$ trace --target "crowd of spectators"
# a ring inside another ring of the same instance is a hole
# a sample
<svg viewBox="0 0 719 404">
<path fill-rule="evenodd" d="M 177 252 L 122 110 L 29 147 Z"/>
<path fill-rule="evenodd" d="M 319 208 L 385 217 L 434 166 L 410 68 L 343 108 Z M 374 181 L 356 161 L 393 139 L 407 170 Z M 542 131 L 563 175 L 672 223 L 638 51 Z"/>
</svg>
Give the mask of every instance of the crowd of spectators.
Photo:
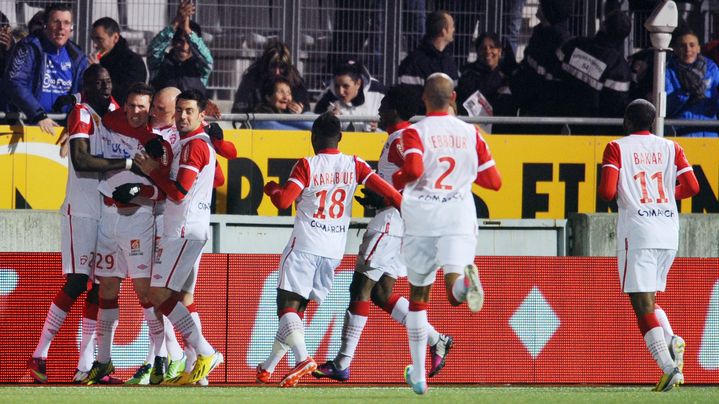
<svg viewBox="0 0 719 404">
<path fill-rule="evenodd" d="M 651 97 L 653 50 L 645 49 L 627 57 L 624 48 L 625 40 L 637 23 L 618 7 L 619 1 L 605 1 L 600 30 L 592 37 L 573 37 L 569 29 L 569 18 L 574 4 L 565 0 L 540 0 L 537 12 L 539 23 L 533 28 L 521 61 L 515 60 L 517 30 L 525 0 L 510 1 L 510 33 L 505 39 L 493 32 L 476 32 L 476 60 L 458 68 L 454 54 L 455 29 L 465 33 L 469 27 L 455 26 L 455 20 L 449 11 L 438 10 L 425 14 L 424 36 L 399 64 L 397 71 L 398 83 L 419 89 L 430 74 L 442 71 L 455 81 L 457 92 L 456 111 L 459 115 L 480 116 L 596 117 L 620 117 L 629 100 Z M 52 4 L 28 22 L 29 34 L 21 39 L 14 35 L 7 18 L 0 14 L 0 64 L 3 74 L 0 86 L 5 95 L 0 102 L 0 109 L 22 112 L 45 131 L 52 134 L 59 123 L 47 117 L 51 112 L 65 112 L 78 99 L 82 73 L 88 65 L 98 63 L 109 71 L 113 82 L 113 97 L 121 105 L 132 82 L 149 82 L 157 90 L 168 87 L 206 91 L 214 61 L 211 51 L 203 39 L 201 27 L 194 21 L 196 6 L 192 0 L 182 0 L 172 21 L 151 40 L 147 49 L 147 63 L 129 47 L 118 22 L 107 16 L 93 22 L 90 35 L 95 49 L 86 56 L 82 48 L 70 40 L 74 27 L 72 10 L 66 5 Z M 247 113 L 296 114 L 331 111 L 341 116 L 376 116 L 384 93 L 384 85 L 372 76 L 372 72 L 355 58 L 335 62 L 326 89 L 313 101 L 297 66 L 293 65 L 289 47 L 279 40 L 269 40 L 262 53 L 243 73 L 231 112 Z M 719 40 L 708 44 L 703 55 L 699 38 L 685 23 L 674 34 L 666 72 L 667 118 L 706 120 L 716 120 L 719 109 L 719 70 L 714 62 L 719 56 Z M 495 133 L 535 133 L 618 134 L 622 128 L 585 125 L 566 126 L 513 125 L 495 126 Z M 280 119 L 252 124 L 256 128 L 285 129 L 307 129 L 307 124 L 301 120 Z M 717 137 L 717 131 L 683 127 L 674 129 L 677 136 Z M 378 122 L 343 122 L 343 130 L 376 131 Z"/>
</svg>

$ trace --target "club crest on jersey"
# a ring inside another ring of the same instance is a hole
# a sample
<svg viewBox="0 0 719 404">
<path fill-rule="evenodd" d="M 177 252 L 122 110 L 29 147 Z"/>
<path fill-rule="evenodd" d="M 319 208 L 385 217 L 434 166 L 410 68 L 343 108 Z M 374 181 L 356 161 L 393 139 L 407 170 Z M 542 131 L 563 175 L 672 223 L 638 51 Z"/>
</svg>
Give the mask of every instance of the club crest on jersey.
<svg viewBox="0 0 719 404">
<path fill-rule="evenodd" d="M 132 239 L 134 240 L 130 240 L 130 251 L 129 255 L 132 256 L 142 255 L 141 247 L 141 243 L 139 239 Z"/>
</svg>

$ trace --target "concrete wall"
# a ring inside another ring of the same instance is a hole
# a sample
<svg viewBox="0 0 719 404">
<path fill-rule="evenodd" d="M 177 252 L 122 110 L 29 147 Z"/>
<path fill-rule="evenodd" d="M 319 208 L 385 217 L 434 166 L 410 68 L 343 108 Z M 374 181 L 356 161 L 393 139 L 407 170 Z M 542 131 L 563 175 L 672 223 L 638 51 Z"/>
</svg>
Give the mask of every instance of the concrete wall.
<svg viewBox="0 0 719 404">
<path fill-rule="evenodd" d="M 578 256 L 616 256 L 616 226 L 617 214 L 611 213 L 583 214 L 575 213 L 568 218 L 568 233 L 569 255 Z M 679 247 L 677 257 L 719 257 L 719 214 L 681 214 L 680 220 Z"/>
<path fill-rule="evenodd" d="M 536 256 L 556 256 L 566 255 L 566 220 L 526 219 L 524 220 L 480 220 L 476 255 Z M 271 217 L 228 215 L 213 215 L 211 219 L 212 232 L 203 252 L 228 253 L 261 253 L 274 254 L 281 253 L 291 235 L 294 217 Z M 60 214 L 55 211 L 23 210 L 0 210 L 0 251 L 9 252 L 45 252 L 60 251 Z M 369 218 L 361 218 L 352 220 L 349 230 L 346 250 L 346 254 L 357 254 Z"/>
</svg>

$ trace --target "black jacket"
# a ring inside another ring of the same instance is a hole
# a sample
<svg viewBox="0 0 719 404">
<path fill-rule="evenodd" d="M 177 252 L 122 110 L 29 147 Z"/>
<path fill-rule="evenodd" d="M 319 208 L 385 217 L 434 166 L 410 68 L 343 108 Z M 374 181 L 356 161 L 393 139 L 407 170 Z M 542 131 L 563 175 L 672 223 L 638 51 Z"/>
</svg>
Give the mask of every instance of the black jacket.
<svg viewBox="0 0 719 404">
<path fill-rule="evenodd" d="M 557 53 L 557 57 L 561 64 L 563 73 L 559 93 L 563 102 L 562 109 L 565 116 L 588 117 L 622 117 L 628 100 L 631 75 L 629 66 L 623 54 L 622 41 L 611 40 L 601 30 L 597 35 L 591 38 L 583 37 L 568 41 Z M 573 133 L 604 134 L 613 134 L 617 128 L 608 133 L 607 128 L 600 127 L 579 131 L 573 129 Z"/>
<path fill-rule="evenodd" d="M 510 80 L 510 88 L 516 103 L 520 109 L 520 115 L 527 116 L 560 116 L 562 111 L 557 108 L 558 96 L 557 97 L 558 80 L 561 70 L 561 64 L 557 59 L 556 50 L 572 37 L 563 23 L 550 26 L 545 26 L 540 24 L 535 27 L 525 50 L 523 59 L 519 68 Z"/>
<path fill-rule="evenodd" d="M 429 39 L 424 39 L 422 43 L 404 59 L 403 59 L 398 68 L 399 83 L 403 84 L 414 85 L 422 88 L 424 84 L 424 80 L 433 73 L 438 72 L 442 72 L 448 75 L 456 82 L 459 77 L 457 65 L 453 57 L 453 48 L 451 43 L 441 52 L 435 48 Z"/>
<path fill-rule="evenodd" d="M 122 106 L 125 102 L 128 90 L 130 85 L 137 82 L 146 82 L 147 78 L 147 70 L 144 62 L 138 54 L 129 49 L 127 42 L 122 36 L 118 42 L 109 53 L 103 55 L 100 60 L 100 64 L 107 69 L 111 77 L 113 86 L 112 93 L 113 98 Z"/>
<path fill-rule="evenodd" d="M 251 71 L 248 67 L 248 71 L 243 76 L 235 95 L 232 110 L 233 113 L 244 113 L 256 111 L 256 108 L 263 103 L 261 89 L 264 79 L 260 75 L 256 68 Z M 300 82 L 300 84 L 291 88 L 293 101 L 303 104 L 303 112 L 310 111 L 310 99 L 309 94 L 303 82 Z M 295 73 L 299 76 L 299 73 L 293 65 L 292 69 L 295 69 Z"/>
<path fill-rule="evenodd" d="M 457 94 L 457 104 L 459 115 L 467 115 L 463 105 L 464 101 L 476 91 L 479 90 L 487 99 L 492 106 L 494 116 L 509 116 L 516 115 L 517 108 L 514 103 L 508 83 L 508 77 L 502 72 L 500 67 L 492 70 L 485 64 L 479 62 L 475 62 L 465 66 L 464 68 L 456 90 Z"/>
<path fill-rule="evenodd" d="M 157 91 L 170 86 L 175 87 L 183 91 L 190 89 L 196 89 L 206 94 L 206 88 L 201 79 L 203 72 L 202 66 L 205 64 L 200 58 L 194 55 L 189 59 L 183 62 L 177 60 L 172 52 L 167 54 L 159 68 L 157 74 L 150 83 Z"/>
</svg>

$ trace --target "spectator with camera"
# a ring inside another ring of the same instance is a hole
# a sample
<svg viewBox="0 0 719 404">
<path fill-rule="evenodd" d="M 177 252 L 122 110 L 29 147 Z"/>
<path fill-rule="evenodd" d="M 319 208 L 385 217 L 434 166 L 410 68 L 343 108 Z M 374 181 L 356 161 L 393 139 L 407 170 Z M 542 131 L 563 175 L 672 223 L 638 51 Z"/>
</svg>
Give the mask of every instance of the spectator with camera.
<svg viewBox="0 0 719 404">
<path fill-rule="evenodd" d="M 60 125 L 48 117 L 58 99 L 79 92 L 82 84 L 82 75 L 88 64 L 88 60 L 80 47 L 69 39 L 73 31 L 73 17 L 71 8 L 63 4 L 51 4 L 45 9 L 44 30 L 32 33 L 18 42 L 11 53 L 3 82 L 3 93 L 8 103 L 7 110 L 23 112 L 31 122 L 38 124 L 43 132 L 54 135 L 54 128 Z M 61 112 L 66 112 L 70 107 L 64 106 Z"/>
<path fill-rule="evenodd" d="M 259 113 L 278 114 L 300 114 L 302 109 L 292 109 L 292 105 L 296 104 L 293 99 L 291 84 L 288 80 L 281 76 L 276 76 L 265 81 L 262 85 L 262 103 L 258 105 L 255 112 Z M 282 121 L 257 121 L 252 125 L 256 129 L 298 130 L 310 130 L 312 125 L 312 121 Z"/>
<path fill-rule="evenodd" d="M 672 46 L 674 50 L 674 55 L 670 57 L 666 67 L 665 84 L 667 96 L 667 118 L 678 119 L 716 120 L 719 107 L 719 70 L 714 62 L 701 54 L 701 48 L 698 37 L 692 30 L 685 28 L 675 34 Z M 677 136 L 696 137 L 717 137 L 718 133 L 713 129 L 705 128 L 675 127 Z"/>
<path fill-rule="evenodd" d="M 384 96 L 384 88 L 382 84 L 370 75 L 369 71 L 359 62 L 351 60 L 336 67 L 333 76 L 333 81 L 321 96 L 315 107 L 315 113 L 319 114 L 330 111 L 339 116 L 358 116 L 377 115 L 381 101 Z M 377 122 L 354 122 L 344 121 L 342 125 L 342 131 L 359 131 L 372 132 L 377 129 Z"/>
</svg>

